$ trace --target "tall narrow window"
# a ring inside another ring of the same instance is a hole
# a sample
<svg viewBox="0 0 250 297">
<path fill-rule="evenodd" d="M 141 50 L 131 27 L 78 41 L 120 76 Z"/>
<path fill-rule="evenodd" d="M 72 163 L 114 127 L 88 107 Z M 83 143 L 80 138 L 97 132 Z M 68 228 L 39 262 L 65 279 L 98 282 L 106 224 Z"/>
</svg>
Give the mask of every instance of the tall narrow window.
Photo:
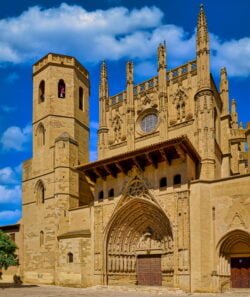
<svg viewBox="0 0 250 297">
<path fill-rule="evenodd" d="M 44 233 L 42 230 L 40 233 L 40 246 L 41 248 L 44 244 Z"/>
<path fill-rule="evenodd" d="M 167 187 L 167 178 L 166 177 L 162 177 L 160 180 L 160 185 L 159 183 L 160 188 L 164 188 Z"/>
<path fill-rule="evenodd" d="M 45 189 L 44 185 L 42 181 L 39 181 L 36 186 L 37 202 L 39 204 L 43 204 L 45 201 Z"/>
<path fill-rule="evenodd" d="M 66 87 L 65 83 L 63 79 L 60 79 L 58 83 L 58 97 L 61 98 L 65 98 L 66 96 Z"/>
<path fill-rule="evenodd" d="M 41 103 L 45 101 L 45 82 L 46 81 L 42 80 L 39 85 L 39 96 L 38 94 L 39 98 L 39 103 Z"/>
<path fill-rule="evenodd" d="M 79 109 L 82 110 L 83 110 L 83 88 L 81 87 L 79 87 Z"/>
<path fill-rule="evenodd" d="M 185 118 L 185 103 L 182 103 L 181 108 L 182 119 L 183 118 Z"/>
<path fill-rule="evenodd" d="M 180 185 L 181 183 L 181 176 L 182 175 L 178 174 L 174 176 L 173 184 L 176 185 Z"/>
<path fill-rule="evenodd" d="M 45 129 L 42 123 L 40 123 L 37 129 L 37 141 L 38 147 L 44 146 L 45 144 Z"/>
<path fill-rule="evenodd" d="M 104 192 L 102 191 L 100 191 L 98 195 L 98 199 L 101 200 L 103 200 L 104 196 Z"/>
<path fill-rule="evenodd" d="M 109 191 L 108 196 L 109 198 L 113 198 L 114 196 L 114 190 L 112 187 Z"/>
<path fill-rule="evenodd" d="M 73 253 L 69 252 L 67 255 L 68 264 L 69 263 L 73 263 L 74 262 L 74 258 Z"/>
<path fill-rule="evenodd" d="M 180 105 L 178 104 L 176 108 L 177 110 L 177 119 L 180 120 L 181 114 Z"/>
</svg>

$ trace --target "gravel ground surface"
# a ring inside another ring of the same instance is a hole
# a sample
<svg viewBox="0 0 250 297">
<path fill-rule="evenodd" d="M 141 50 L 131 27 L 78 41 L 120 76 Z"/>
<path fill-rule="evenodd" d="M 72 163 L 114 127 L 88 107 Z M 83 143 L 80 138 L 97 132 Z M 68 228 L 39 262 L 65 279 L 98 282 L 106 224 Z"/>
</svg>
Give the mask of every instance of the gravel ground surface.
<svg viewBox="0 0 250 297">
<path fill-rule="evenodd" d="M 231 292 L 218 294 L 210 293 L 206 293 L 202 294 L 198 293 L 190 294 L 192 293 L 185 293 L 178 290 L 172 291 L 165 288 L 149 287 L 138 287 L 134 288 L 128 287 L 105 287 L 99 286 L 88 288 L 69 288 L 54 286 L 40 285 L 38 286 L 24 285 L 20 287 L 4 288 L 0 287 L 0 296 L 3 297 L 60 297 L 116 297 L 154 297 L 158 296 L 167 297 L 183 297 L 193 296 L 196 297 L 209 297 L 213 296 L 222 297 L 250 297 L 250 291 L 245 290 L 240 292 Z"/>
</svg>

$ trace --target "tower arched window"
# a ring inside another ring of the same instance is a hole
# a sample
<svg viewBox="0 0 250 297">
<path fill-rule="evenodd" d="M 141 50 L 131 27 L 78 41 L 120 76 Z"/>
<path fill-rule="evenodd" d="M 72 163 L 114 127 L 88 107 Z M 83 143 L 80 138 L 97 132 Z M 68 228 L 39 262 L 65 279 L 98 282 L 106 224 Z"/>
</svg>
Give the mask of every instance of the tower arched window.
<svg viewBox="0 0 250 297">
<path fill-rule="evenodd" d="M 179 103 L 176 108 L 177 110 L 177 119 L 180 120 L 181 112 Z"/>
<path fill-rule="evenodd" d="M 183 102 L 181 106 L 181 114 L 182 118 L 185 118 L 185 103 Z"/>
<path fill-rule="evenodd" d="M 173 185 L 180 185 L 181 183 L 181 175 L 180 174 L 176 174 L 174 177 L 173 181 Z"/>
<path fill-rule="evenodd" d="M 40 247 L 44 246 L 44 232 L 42 231 L 40 231 Z"/>
<path fill-rule="evenodd" d="M 159 187 L 162 188 L 166 188 L 167 186 L 167 178 L 166 177 L 162 177 L 160 180 Z"/>
<path fill-rule="evenodd" d="M 66 96 L 66 87 L 65 83 L 63 79 L 60 79 L 58 83 L 58 97 L 61 98 L 65 98 Z"/>
<path fill-rule="evenodd" d="M 45 101 L 45 82 L 46 81 L 42 80 L 39 85 L 39 95 L 38 93 L 39 99 L 39 103 L 41 103 Z"/>
<path fill-rule="evenodd" d="M 101 200 L 103 200 L 104 196 L 104 192 L 102 191 L 100 191 L 98 195 L 98 199 Z"/>
<path fill-rule="evenodd" d="M 108 193 L 108 197 L 111 198 L 115 197 L 114 196 L 114 190 L 115 189 L 111 188 Z"/>
<path fill-rule="evenodd" d="M 38 182 L 36 186 L 36 192 L 37 204 L 44 204 L 45 200 L 45 189 L 44 185 L 42 181 L 38 181 Z"/>
<path fill-rule="evenodd" d="M 79 109 L 82 110 L 83 110 L 83 88 L 81 87 L 79 87 Z"/>
<path fill-rule="evenodd" d="M 44 125 L 40 123 L 37 129 L 37 141 L 38 147 L 44 146 L 45 144 L 45 130 Z"/>
<path fill-rule="evenodd" d="M 73 263 L 74 261 L 74 257 L 73 253 L 69 252 L 67 255 L 67 262 L 69 263 Z"/>
</svg>

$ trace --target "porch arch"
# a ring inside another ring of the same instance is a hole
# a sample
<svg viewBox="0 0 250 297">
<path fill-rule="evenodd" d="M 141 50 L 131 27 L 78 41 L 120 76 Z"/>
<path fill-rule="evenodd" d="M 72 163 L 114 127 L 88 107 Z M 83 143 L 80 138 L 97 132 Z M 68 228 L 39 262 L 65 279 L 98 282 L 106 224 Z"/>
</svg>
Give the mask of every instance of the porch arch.
<svg viewBox="0 0 250 297">
<path fill-rule="evenodd" d="M 173 271 L 173 234 L 171 224 L 165 213 L 153 202 L 149 200 L 138 198 L 134 198 L 120 208 L 114 215 L 107 229 L 105 243 L 105 265 L 106 282 L 107 284 L 110 276 L 118 275 L 117 276 L 121 283 L 126 280 L 129 279 L 135 280 L 136 276 L 136 266 L 137 256 L 142 255 L 161 255 L 161 266 L 162 272 Z"/>
<path fill-rule="evenodd" d="M 228 233 L 222 237 L 217 246 L 218 254 L 219 257 L 218 266 L 219 277 L 220 276 L 227 280 L 229 286 L 233 286 L 234 288 L 233 282 L 232 275 L 232 266 L 231 268 L 232 259 L 243 258 L 250 258 L 250 233 L 243 230 L 237 229 Z"/>
</svg>

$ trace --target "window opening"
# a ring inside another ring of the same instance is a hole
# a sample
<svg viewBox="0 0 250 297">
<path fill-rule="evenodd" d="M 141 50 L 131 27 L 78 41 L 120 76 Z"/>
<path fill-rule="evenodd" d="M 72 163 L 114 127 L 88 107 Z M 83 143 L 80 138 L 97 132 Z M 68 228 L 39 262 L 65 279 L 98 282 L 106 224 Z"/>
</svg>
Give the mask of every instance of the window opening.
<svg viewBox="0 0 250 297">
<path fill-rule="evenodd" d="M 58 83 L 58 97 L 61 98 L 65 98 L 66 94 L 66 87 L 65 83 L 63 79 L 60 79 Z"/>
</svg>

